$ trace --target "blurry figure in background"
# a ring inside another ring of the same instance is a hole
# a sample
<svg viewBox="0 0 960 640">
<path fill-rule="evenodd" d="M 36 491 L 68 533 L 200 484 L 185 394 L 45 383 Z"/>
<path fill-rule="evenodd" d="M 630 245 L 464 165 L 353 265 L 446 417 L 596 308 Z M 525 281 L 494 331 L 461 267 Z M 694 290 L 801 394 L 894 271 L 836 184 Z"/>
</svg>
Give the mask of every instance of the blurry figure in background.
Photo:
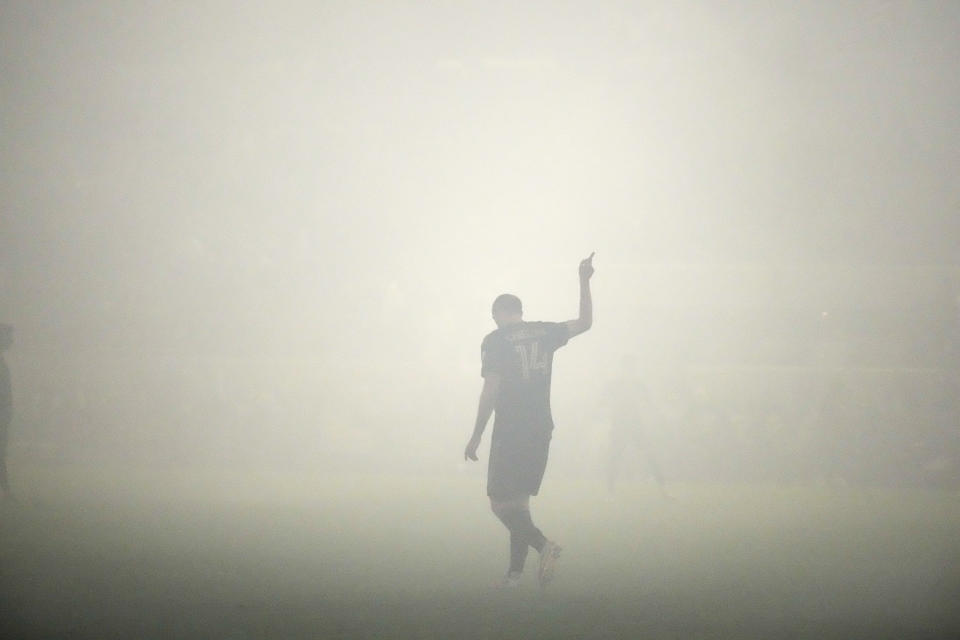
<svg viewBox="0 0 960 640">
<path fill-rule="evenodd" d="M 518 297 L 508 294 L 501 295 L 493 302 L 492 315 L 498 328 L 484 338 L 481 348 L 483 384 L 474 431 L 464 451 L 464 458 L 476 461 L 482 434 L 492 412 L 496 414 L 489 458 L 487 491 L 492 510 L 510 532 L 510 566 L 501 586 L 513 587 L 519 584 L 529 547 L 536 549 L 540 557 L 538 577 L 541 588 L 552 580 L 561 547 L 545 537 L 531 519 L 529 497 L 538 493 L 546 466 L 553 424 L 550 406 L 550 389 L 553 354 L 570 339 L 590 329 L 592 322 L 592 302 L 589 281 L 594 272 L 591 255 L 579 264 L 580 295 L 579 318 L 564 323 L 542 322 L 525 322 L 522 317 L 522 303 Z"/>
<path fill-rule="evenodd" d="M 12 346 L 13 340 L 13 326 L 6 324 L 0 324 L 0 489 L 3 493 L 4 499 L 13 499 L 9 484 L 6 462 L 9 429 L 12 419 L 13 408 L 12 403 L 12 388 L 9 368 L 3 356 L 4 352 Z"/>
<path fill-rule="evenodd" d="M 623 357 L 618 375 L 610 384 L 605 400 L 610 422 L 610 447 L 607 462 L 607 488 L 609 497 L 613 497 L 624 454 L 631 448 L 635 449 L 642 458 L 644 463 L 657 482 L 663 496 L 669 498 L 664 477 L 648 431 L 648 425 L 653 414 L 649 391 L 640 376 L 637 357 L 631 354 Z"/>
</svg>

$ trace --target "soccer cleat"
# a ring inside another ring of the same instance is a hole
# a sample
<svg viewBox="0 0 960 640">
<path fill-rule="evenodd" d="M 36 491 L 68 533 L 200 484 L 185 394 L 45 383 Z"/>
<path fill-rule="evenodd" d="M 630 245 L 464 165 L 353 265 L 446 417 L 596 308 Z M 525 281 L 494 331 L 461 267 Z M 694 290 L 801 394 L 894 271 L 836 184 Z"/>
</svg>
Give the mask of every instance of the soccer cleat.
<svg viewBox="0 0 960 640">
<path fill-rule="evenodd" d="M 549 540 L 545 542 L 540 554 L 540 559 L 538 577 L 540 587 L 544 588 L 554 579 L 556 562 L 560 555 L 562 548 L 555 542 Z"/>
<path fill-rule="evenodd" d="M 509 571 L 496 586 L 500 589 L 511 589 L 519 587 L 522 574 L 521 572 Z"/>
</svg>

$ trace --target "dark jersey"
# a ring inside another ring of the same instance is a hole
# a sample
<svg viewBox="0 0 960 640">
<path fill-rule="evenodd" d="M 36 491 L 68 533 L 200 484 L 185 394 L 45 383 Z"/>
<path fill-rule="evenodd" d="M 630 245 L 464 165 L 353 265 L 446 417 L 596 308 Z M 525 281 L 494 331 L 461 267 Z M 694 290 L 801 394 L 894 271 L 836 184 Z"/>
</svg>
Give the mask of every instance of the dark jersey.
<svg viewBox="0 0 960 640">
<path fill-rule="evenodd" d="M 540 322 L 523 322 L 498 329 L 485 337 L 481 347 L 482 369 L 481 374 L 485 377 L 492 373 L 501 375 L 501 382 L 495 412 L 495 429 L 528 429 L 536 432 L 549 433 L 553 427 L 550 405 L 550 391 L 553 353 L 568 342 L 569 334 L 566 325 L 562 323 Z"/>
</svg>

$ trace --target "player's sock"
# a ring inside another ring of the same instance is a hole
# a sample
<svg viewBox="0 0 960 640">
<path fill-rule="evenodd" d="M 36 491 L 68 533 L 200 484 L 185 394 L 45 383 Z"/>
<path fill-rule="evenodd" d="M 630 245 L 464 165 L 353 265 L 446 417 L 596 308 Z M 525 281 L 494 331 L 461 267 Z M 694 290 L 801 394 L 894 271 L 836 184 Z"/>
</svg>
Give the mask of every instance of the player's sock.
<svg viewBox="0 0 960 640">
<path fill-rule="evenodd" d="M 511 530 L 510 535 L 510 573 L 522 573 L 529 550 L 529 546 L 526 540 L 517 532 Z"/>
<path fill-rule="evenodd" d="M 520 517 L 524 519 L 525 526 L 529 533 L 528 536 L 528 543 L 539 553 L 541 552 L 547 540 L 543 533 L 534 525 L 529 510 L 523 510 Z"/>
<path fill-rule="evenodd" d="M 515 533 L 530 546 L 540 552 L 547 539 L 540 530 L 533 523 L 529 510 L 525 509 L 510 509 L 502 513 L 500 518 L 511 532 L 512 536 Z"/>
</svg>

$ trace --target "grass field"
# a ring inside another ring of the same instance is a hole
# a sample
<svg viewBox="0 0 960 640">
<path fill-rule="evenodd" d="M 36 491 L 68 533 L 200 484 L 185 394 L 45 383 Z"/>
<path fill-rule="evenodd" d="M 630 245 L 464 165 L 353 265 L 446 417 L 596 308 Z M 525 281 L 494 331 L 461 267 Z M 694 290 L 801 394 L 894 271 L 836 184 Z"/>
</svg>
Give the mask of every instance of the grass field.
<svg viewBox="0 0 960 640">
<path fill-rule="evenodd" d="M 670 502 L 645 483 L 625 487 L 614 503 L 598 499 L 597 487 L 550 480 L 533 506 L 537 524 L 566 547 L 554 585 L 540 593 L 531 571 L 521 589 L 502 593 L 490 587 L 506 569 L 507 533 L 488 511 L 477 477 L 355 476 L 273 472 L 157 471 L 29 467 L 17 469 L 22 501 L 0 506 L 0 637 L 95 638 L 831 638 L 959 638 L 960 629 L 960 496 L 954 493 L 827 487 L 677 486 Z"/>
</svg>

